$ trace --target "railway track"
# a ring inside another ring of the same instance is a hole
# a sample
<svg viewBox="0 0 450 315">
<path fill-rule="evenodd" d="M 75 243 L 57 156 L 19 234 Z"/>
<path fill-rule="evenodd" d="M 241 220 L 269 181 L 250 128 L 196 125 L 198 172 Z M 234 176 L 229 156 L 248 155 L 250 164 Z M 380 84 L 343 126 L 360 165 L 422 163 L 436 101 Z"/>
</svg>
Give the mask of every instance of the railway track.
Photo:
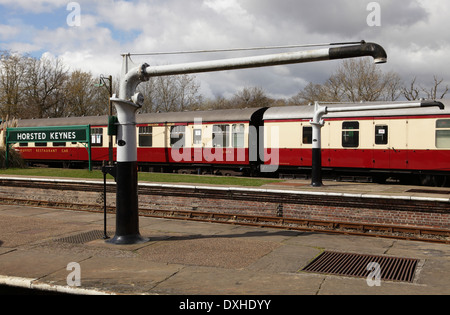
<svg viewBox="0 0 450 315">
<path fill-rule="evenodd" d="M 222 213 L 201 212 L 197 211 L 149 209 L 142 208 L 138 211 L 140 216 L 166 219 L 187 220 L 191 221 L 215 223 L 239 225 L 307 232 L 316 232 L 321 233 L 376 237 L 402 240 L 417 241 L 445 244 L 450 244 L 450 230 L 430 229 L 398 226 L 327 221 L 310 220 L 291 218 L 286 218 L 263 216 L 241 215 Z M 0 197 L 0 204 L 17 205 L 23 205 L 37 207 L 55 208 L 59 209 L 103 213 L 104 209 L 102 205 L 90 204 L 78 204 L 61 202 L 10 198 Z M 115 207 L 107 207 L 107 213 L 115 213 Z"/>
</svg>

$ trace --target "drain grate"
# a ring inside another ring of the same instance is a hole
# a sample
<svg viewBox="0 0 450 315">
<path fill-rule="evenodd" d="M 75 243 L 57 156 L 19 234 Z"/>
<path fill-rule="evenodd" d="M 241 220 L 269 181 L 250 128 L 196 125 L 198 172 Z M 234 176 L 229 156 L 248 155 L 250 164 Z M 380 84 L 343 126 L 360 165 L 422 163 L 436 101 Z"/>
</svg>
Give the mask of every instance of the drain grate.
<svg viewBox="0 0 450 315">
<path fill-rule="evenodd" d="M 104 235 L 104 231 L 96 230 L 92 231 L 91 231 L 78 234 L 71 236 L 66 237 L 57 239 L 54 241 L 59 242 L 61 242 L 73 244 L 81 244 L 89 242 L 100 239 L 102 239 Z M 110 235 L 115 234 L 108 231 L 108 235 Z"/>
<path fill-rule="evenodd" d="M 415 259 L 368 255 L 352 254 L 325 251 L 301 271 L 325 274 L 367 278 L 373 270 L 367 270 L 370 263 L 375 263 L 379 265 L 379 270 L 381 273 L 381 280 L 390 281 L 413 282 L 416 268 L 418 264 L 419 260 Z"/>
</svg>

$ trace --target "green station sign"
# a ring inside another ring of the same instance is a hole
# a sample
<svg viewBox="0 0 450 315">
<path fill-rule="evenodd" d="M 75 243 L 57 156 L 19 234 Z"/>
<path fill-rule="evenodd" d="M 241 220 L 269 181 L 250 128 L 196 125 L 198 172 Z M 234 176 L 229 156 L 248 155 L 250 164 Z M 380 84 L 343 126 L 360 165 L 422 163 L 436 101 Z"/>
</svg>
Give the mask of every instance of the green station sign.
<svg viewBox="0 0 450 315">
<path fill-rule="evenodd" d="M 19 143 L 42 142 L 80 142 L 85 143 L 89 142 L 89 126 L 71 126 L 69 127 L 43 127 L 35 128 L 31 127 L 23 128 L 8 128 L 7 133 L 7 141 L 10 143 Z"/>
<path fill-rule="evenodd" d="M 89 125 L 84 125 L 80 126 L 69 126 L 35 127 L 7 128 L 6 133 L 6 164 L 8 168 L 9 147 L 15 143 L 56 143 L 75 142 L 82 143 L 85 148 L 87 149 L 89 157 L 89 169 L 92 170 L 91 151 L 91 134 Z"/>
</svg>

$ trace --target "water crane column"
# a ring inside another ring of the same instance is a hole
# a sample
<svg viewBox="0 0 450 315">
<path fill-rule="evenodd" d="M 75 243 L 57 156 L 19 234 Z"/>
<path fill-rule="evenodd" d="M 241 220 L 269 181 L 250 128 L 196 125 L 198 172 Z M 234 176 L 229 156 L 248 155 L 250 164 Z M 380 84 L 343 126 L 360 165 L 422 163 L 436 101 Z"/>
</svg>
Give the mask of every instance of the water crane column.
<svg viewBox="0 0 450 315">
<path fill-rule="evenodd" d="M 151 66 L 143 64 L 128 71 L 128 60 L 125 54 L 124 59 L 124 66 L 126 70 L 121 80 L 119 96 L 114 96 L 110 99 L 117 110 L 118 118 L 117 153 L 116 176 L 117 187 L 116 200 L 116 232 L 114 238 L 107 242 L 114 244 L 135 244 L 149 241 L 140 235 L 139 228 L 138 203 L 137 141 L 136 124 L 136 111 L 142 107 L 143 101 L 143 96 L 135 91 L 140 82 L 148 81 L 150 77 L 187 74 L 262 67 L 291 64 L 350 58 L 369 56 L 373 57 L 375 63 L 386 63 L 387 55 L 384 49 L 378 44 L 362 42 L 358 45 L 343 45 L 337 47 L 295 52 L 229 59 L 164 66 Z"/>
</svg>

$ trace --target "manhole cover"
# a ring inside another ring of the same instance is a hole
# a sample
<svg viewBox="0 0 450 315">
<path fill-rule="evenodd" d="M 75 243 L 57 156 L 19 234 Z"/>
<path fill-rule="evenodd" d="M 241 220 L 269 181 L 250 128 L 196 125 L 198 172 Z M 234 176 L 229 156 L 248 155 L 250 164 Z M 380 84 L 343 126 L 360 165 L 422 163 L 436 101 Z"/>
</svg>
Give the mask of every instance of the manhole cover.
<svg viewBox="0 0 450 315">
<path fill-rule="evenodd" d="M 325 251 L 301 271 L 325 274 L 366 278 L 371 274 L 372 270 L 371 266 L 379 266 L 381 280 L 409 282 L 413 282 L 415 271 L 419 261 L 418 259 L 401 258 L 382 256 L 366 255 L 343 253 Z"/>
<path fill-rule="evenodd" d="M 81 244 L 93 241 L 99 239 L 103 239 L 104 235 L 104 231 L 96 230 L 92 231 L 91 231 L 78 234 L 71 236 L 66 237 L 57 239 L 54 241 L 59 242 L 61 242 L 73 244 Z M 115 233 L 108 232 L 108 236 L 112 235 Z"/>
</svg>

